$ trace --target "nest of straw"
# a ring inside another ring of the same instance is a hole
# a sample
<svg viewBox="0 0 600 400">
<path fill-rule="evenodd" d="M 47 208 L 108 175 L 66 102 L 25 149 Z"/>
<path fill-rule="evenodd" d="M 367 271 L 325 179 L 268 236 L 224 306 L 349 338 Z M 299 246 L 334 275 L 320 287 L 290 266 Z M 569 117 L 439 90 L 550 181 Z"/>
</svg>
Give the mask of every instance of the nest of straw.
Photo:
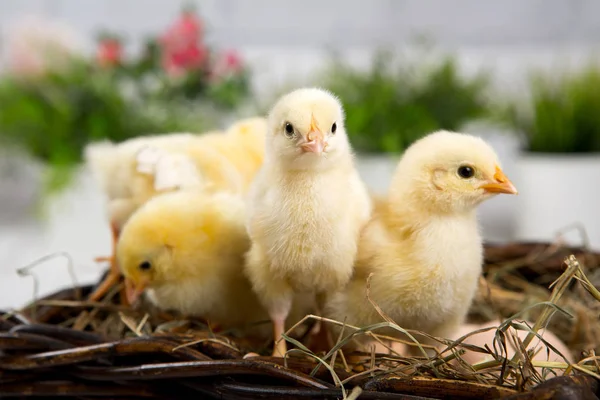
<svg viewBox="0 0 600 400">
<path fill-rule="evenodd" d="M 367 335 L 390 348 L 390 339 L 377 333 L 380 328 L 400 330 L 415 340 L 405 344 L 426 347 L 417 340 L 425 333 L 403 330 L 382 314 L 382 323 L 371 327 L 355 327 L 309 315 L 302 322 L 304 330 L 293 328 L 284 336 L 292 348 L 285 359 L 262 356 L 243 359 L 248 351 L 268 354 L 271 343 L 256 343 L 235 332 L 212 332 L 204 321 L 160 312 L 146 305 L 134 309 L 120 304 L 117 285 L 101 302 L 84 301 L 95 285 L 71 288 L 35 301 L 20 311 L 0 312 L 0 398 L 11 397 L 49 396 L 71 398 L 183 398 L 188 397 L 235 399 L 265 398 L 284 399 L 324 398 L 397 399 L 480 399 L 484 398 L 531 399 L 598 399 L 600 372 L 597 354 L 600 346 L 600 293 L 596 288 L 600 282 L 600 254 L 554 244 L 521 243 L 502 246 L 486 245 L 484 275 L 469 317 L 472 322 L 497 320 L 500 325 L 496 332 L 493 346 L 480 347 L 463 343 L 465 336 L 456 341 L 428 337 L 442 343 L 435 356 L 407 357 L 397 353 L 357 352 L 345 355 L 343 345 L 358 335 Z M 541 327 L 550 329 L 569 346 L 576 363 L 536 361 L 530 345 L 534 339 L 552 348 L 537 332 Z M 326 324 L 339 324 L 345 327 L 333 348 L 319 349 L 307 334 L 308 326 L 320 319 Z M 518 350 L 510 357 L 507 352 L 510 327 L 528 331 L 526 339 L 514 338 Z M 470 365 L 461 358 L 466 350 L 489 355 L 490 361 Z M 532 327 L 520 320 L 536 321 Z"/>
</svg>

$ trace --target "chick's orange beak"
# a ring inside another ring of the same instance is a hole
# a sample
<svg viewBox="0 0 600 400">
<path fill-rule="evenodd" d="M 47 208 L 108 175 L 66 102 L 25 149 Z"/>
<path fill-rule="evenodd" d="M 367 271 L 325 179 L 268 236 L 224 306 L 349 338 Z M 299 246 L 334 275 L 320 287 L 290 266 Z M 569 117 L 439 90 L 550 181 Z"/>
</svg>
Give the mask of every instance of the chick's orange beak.
<svg viewBox="0 0 600 400">
<path fill-rule="evenodd" d="M 308 135 L 307 136 L 307 141 L 301 144 L 302 149 L 306 152 L 311 152 L 319 154 L 322 153 L 326 146 L 324 139 L 324 135 L 318 127 L 317 123 L 314 117 L 315 116 L 311 116 L 311 121 Z"/>
<path fill-rule="evenodd" d="M 509 180 L 500 168 L 496 165 L 496 170 L 492 182 L 481 185 L 480 187 L 486 191 L 492 193 L 518 194 L 517 190 L 513 183 Z"/>
<path fill-rule="evenodd" d="M 136 283 L 132 280 L 126 277 L 125 282 L 126 296 L 128 301 L 130 305 L 134 304 L 139 298 L 146 288 L 148 284 L 144 281 Z"/>
</svg>

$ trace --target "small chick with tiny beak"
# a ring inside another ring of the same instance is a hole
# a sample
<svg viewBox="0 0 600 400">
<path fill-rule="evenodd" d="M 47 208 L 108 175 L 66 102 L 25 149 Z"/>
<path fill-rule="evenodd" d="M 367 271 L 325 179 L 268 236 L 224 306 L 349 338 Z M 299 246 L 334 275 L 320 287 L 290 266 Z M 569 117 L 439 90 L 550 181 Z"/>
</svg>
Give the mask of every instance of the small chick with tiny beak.
<svg viewBox="0 0 600 400">
<path fill-rule="evenodd" d="M 163 194 L 153 197 L 132 214 L 126 223 L 118 241 L 117 257 L 124 276 L 128 301 L 133 305 L 143 295 L 160 309 L 208 319 L 213 329 L 242 329 L 246 335 L 266 339 L 270 337 L 271 330 L 269 324 L 261 324 L 269 319 L 266 311 L 262 306 L 243 272 L 244 257 L 251 244 L 245 228 L 246 206 L 241 196 L 228 193 L 209 194 L 202 190 L 187 189 Z M 290 319 L 296 322 L 309 312 L 315 304 L 312 296 L 298 296 L 295 300 Z"/>
<path fill-rule="evenodd" d="M 190 189 L 162 194 L 152 198 L 133 213 L 124 226 L 117 245 L 117 257 L 124 276 L 128 301 L 133 305 L 145 291 L 152 303 L 165 311 L 174 310 L 186 315 L 203 317 L 222 327 L 232 327 L 268 319 L 267 314 L 258 301 L 242 271 L 243 260 L 250 244 L 245 228 L 245 203 L 239 196 L 227 193 L 208 194 L 201 190 Z"/>
<path fill-rule="evenodd" d="M 247 227 L 252 243 L 247 259 L 246 272 L 258 296 L 268 311 L 273 324 L 275 344 L 273 356 L 283 356 L 288 349 L 282 335 L 295 292 L 311 292 L 317 294 L 317 305 L 322 308 L 325 292 L 338 289 L 347 283 L 352 274 L 359 232 L 370 217 L 371 203 L 368 193 L 355 169 L 350 145 L 345 131 L 343 110 L 339 101 L 329 92 L 314 88 L 302 88 L 283 96 L 274 106 L 269 115 L 264 164 L 250 189 Z"/>
<path fill-rule="evenodd" d="M 186 133 L 176 133 L 139 136 L 117 143 L 106 141 L 89 143 L 85 149 L 85 160 L 106 199 L 112 237 L 112 254 L 108 257 L 97 257 L 97 261 L 110 261 L 109 273 L 99 286 L 89 295 L 89 300 L 99 301 L 120 278 L 120 271 L 115 258 L 115 249 L 120 233 L 129 217 L 141 206 L 150 199 L 163 193 L 179 190 L 200 189 L 207 193 L 226 192 L 244 194 L 263 161 L 264 151 L 263 141 L 266 133 L 266 119 L 262 117 L 242 119 L 229 127 L 225 132 L 215 131 L 198 134 Z"/>
<path fill-rule="evenodd" d="M 483 247 L 476 216 L 476 207 L 484 201 L 500 193 L 516 194 L 517 190 L 502 171 L 496 154 L 492 148 L 481 139 L 470 135 L 439 130 L 419 140 L 407 149 L 397 167 L 387 199 L 377 206 L 372 218 L 362 233 L 353 278 L 347 286 L 327 298 L 326 313 L 328 317 L 354 326 L 363 327 L 384 321 L 367 298 L 367 280 L 371 274 L 369 298 L 380 307 L 382 311 L 402 328 L 422 331 L 434 336 L 448 337 L 463 324 L 475 293 L 483 262 Z M 399 331 L 385 329 L 385 334 L 399 336 Z M 419 341 L 427 344 L 427 339 L 419 337 Z"/>
</svg>

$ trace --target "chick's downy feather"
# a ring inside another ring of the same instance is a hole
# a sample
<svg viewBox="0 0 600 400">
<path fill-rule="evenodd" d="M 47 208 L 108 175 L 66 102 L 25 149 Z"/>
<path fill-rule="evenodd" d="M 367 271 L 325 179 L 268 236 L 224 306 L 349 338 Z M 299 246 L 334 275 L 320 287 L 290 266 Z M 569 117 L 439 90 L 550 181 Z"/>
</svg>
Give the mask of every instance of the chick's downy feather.
<svg viewBox="0 0 600 400">
<path fill-rule="evenodd" d="M 268 315 L 259 302 L 243 272 L 244 255 L 251 245 L 245 227 L 245 204 L 239 196 L 224 193 L 211 195 L 195 190 L 189 190 L 163 194 L 153 198 L 135 212 L 125 226 L 118 242 L 117 255 L 132 302 L 145 290 L 150 300 L 161 309 L 177 311 L 185 315 L 200 316 L 224 327 L 239 327 L 246 324 L 268 320 Z M 303 308 L 299 313 L 309 311 Z"/>
<path fill-rule="evenodd" d="M 241 186 L 243 193 L 247 190 L 249 186 L 263 162 L 265 149 L 265 136 L 267 129 L 267 123 L 265 118 L 259 117 L 245 119 L 235 123 L 227 129 L 224 135 L 220 136 L 214 135 L 210 138 L 205 139 L 206 146 L 213 148 L 225 157 L 228 161 L 232 163 L 235 169 L 241 176 L 242 181 Z"/>
<path fill-rule="evenodd" d="M 443 131 L 426 136 L 409 147 L 399 163 L 392 182 L 387 201 L 380 203 L 362 234 L 353 278 L 347 287 L 332 294 L 327 300 L 326 312 L 329 317 L 360 327 L 382 322 L 383 319 L 366 297 L 367 278 L 373 273 L 370 282 L 370 298 L 392 319 L 402 328 L 420 330 L 433 335 L 447 336 L 462 324 L 474 296 L 482 264 L 483 248 L 476 217 L 476 207 L 482 202 L 499 193 L 516 193 L 513 184 L 503 175 L 495 152 L 481 139 L 468 135 Z M 398 334 L 390 329 L 389 334 Z"/>
<path fill-rule="evenodd" d="M 251 118 L 237 122 L 225 132 L 209 132 L 202 134 L 179 133 L 139 137 L 117 144 L 106 142 L 89 144 L 86 150 L 86 160 L 107 198 L 107 207 L 113 240 L 113 253 L 111 257 L 99 257 L 97 261 L 110 260 L 110 273 L 97 289 L 89 296 L 90 300 L 99 300 L 119 278 L 119 270 L 114 257 L 114 247 L 120 231 L 127 220 L 136 209 L 157 194 L 193 188 L 208 193 L 225 192 L 243 194 L 262 163 L 266 122 L 263 118 Z"/>
<path fill-rule="evenodd" d="M 251 118 L 237 122 L 225 132 L 215 131 L 202 134 L 180 133 L 139 137 L 117 144 L 108 142 L 92 143 L 86 149 L 86 161 L 108 200 L 109 218 L 120 228 L 135 209 L 156 194 L 187 187 L 197 187 L 209 192 L 225 191 L 239 193 L 244 192 L 262 163 L 264 152 L 264 138 L 266 130 L 266 121 L 262 118 Z"/>
<path fill-rule="evenodd" d="M 265 163 L 251 186 L 249 197 L 248 231 L 252 240 L 252 246 L 247 258 L 246 271 L 260 299 L 267 308 L 276 327 L 275 338 L 279 337 L 294 293 L 305 291 L 320 293 L 338 288 L 346 283 L 351 276 L 359 231 L 369 218 L 371 206 L 369 196 L 354 167 L 353 158 L 344 128 L 343 110 L 338 100 L 326 91 L 310 88 L 297 90 L 282 97 L 269 113 L 266 143 Z M 286 347 L 282 346 L 273 353 L 280 354 Z"/>
</svg>

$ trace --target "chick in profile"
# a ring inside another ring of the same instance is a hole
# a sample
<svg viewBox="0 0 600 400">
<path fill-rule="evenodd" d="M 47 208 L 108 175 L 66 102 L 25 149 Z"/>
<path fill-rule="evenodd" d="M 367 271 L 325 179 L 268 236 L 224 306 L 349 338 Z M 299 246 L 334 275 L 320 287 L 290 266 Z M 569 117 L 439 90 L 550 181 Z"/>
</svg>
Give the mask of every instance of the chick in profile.
<svg viewBox="0 0 600 400">
<path fill-rule="evenodd" d="M 180 133 L 139 137 L 117 144 L 107 142 L 91 143 L 86 149 L 86 161 L 107 199 L 108 218 L 110 223 L 113 245 L 112 255 L 108 257 L 98 257 L 96 261 L 110 261 L 110 274 L 90 296 L 90 300 L 99 300 L 120 277 L 119 269 L 114 257 L 116 242 L 123 226 L 134 211 L 151 198 L 159 194 L 176 190 L 193 188 L 209 193 L 226 192 L 240 194 L 244 193 L 262 163 L 264 152 L 264 138 L 266 130 L 266 120 L 262 118 L 250 118 L 238 122 L 224 132 L 216 131 L 202 134 Z"/>
<path fill-rule="evenodd" d="M 117 246 L 117 259 L 124 276 L 128 301 L 133 304 L 145 290 L 152 303 L 164 310 L 175 310 L 185 315 L 202 317 L 221 327 L 238 327 L 244 324 L 268 320 L 268 315 L 259 302 L 243 272 L 244 255 L 251 244 L 245 229 L 245 205 L 241 197 L 228 194 L 209 195 L 200 191 L 190 190 L 162 194 L 148 201 L 131 216 L 121 233 Z"/>
<path fill-rule="evenodd" d="M 269 115 L 264 164 L 249 190 L 248 231 L 253 243 L 247 257 L 246 272 L 255 290 L 273 322 L 275 344 L 273 356 L 282 356 L 286 351 L 285 341 L 280 340 L 295 293 L 311 292 L 317 294 L 317 304 L 322 306 L 324 292 L 342 287 L 351 277 L 359 232 L 370 216 L 371 206 L 369 196 L 355 169 L 353 157 L 344 126 L 344 117 L 341 103 L 331 93 L 315 88 L 303 88 L 285 95 L 274 105 Z"/>
<path fill-rule="evenodd" d="M 420 330 L 435 336 L 448 337 L 462 325 L 476 291 L 483 260 L 483 248 L 476 216 L 476 209 L 479 204 L 501 193 L 516 194 L 517 190 L 503 172 L 496 154 L 492 148 L 481 139 L 470 135 L 439 130 L 421 139 L 408 148 L 399 162 L 386 201 L 380 203 L 362 234 L 353 278 L 347 286 L 327 298 L 326 313 L 331 318 L 361 327 L 381 322 L 382 318 L 366 297 L 366 284 L 370 273 L 370 297 L 384 313 L 404 329 Z M 384 333 L 399 336 L 397 331 L 391 330 Z"/>
</svg>

